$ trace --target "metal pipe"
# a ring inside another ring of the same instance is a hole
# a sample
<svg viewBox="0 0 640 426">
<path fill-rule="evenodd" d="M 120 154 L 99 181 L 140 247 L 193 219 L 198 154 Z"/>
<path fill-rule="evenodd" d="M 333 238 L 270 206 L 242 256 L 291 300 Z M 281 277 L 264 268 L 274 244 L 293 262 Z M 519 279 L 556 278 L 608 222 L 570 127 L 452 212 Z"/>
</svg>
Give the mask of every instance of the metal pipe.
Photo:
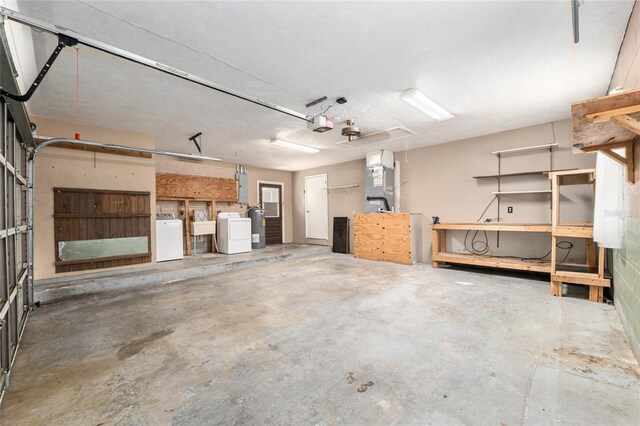
<svg viewBox="0 0 640 426">
<path fill-rule="evenodd" d="M 368 201 L 376 200 L 383 201 L 386 208 L 385 212 L 391 212 L 391 210 L 388 202 L 386 198 L 387 197 L 379 197 L 371 196 L 367 196 L 366 199 Z"/>
<path fill-rule="evenodd" d="M 579 43 L 579 7 L 581 6 L 582 0 L 571 0 L 572 19 L 572 23 L 573 33 L 574 44 Z"/>
<path fill-rule="evenodd" d="M 33 309 L 35 304 L 34 297 L 34 201 L 35 179 L 35 162 L 38 152 L 50 145 L 57 143 L 65 143 L 124 151 L 131 152 L 146 153 L 202 161 L 222 161 L 221 159 L 213 157 L 197 156 L 188 154 L 132 147 L 114 144 L 64 138 L 52 138 L 41 143 L 31 150 L 28 159 L 27 192 L 27 274 L 28 300 L 29 310 Z"/>
<path fill-rule="evenodd" d="M 0 7 L 0 15 L 4 18 L 23 24 L 35 29 L 48 32 L 55 35 L 62 35 L 76 39 L 78 43 L 101 51 L 114 56 L 143 65 L 214 90 L 285 114 L 309 122 L 313 123 L 313 117 L 269 102 L 264 100 L 247 96 L 233 90 L 224 87 L 213 82 L 159 62 L 81 35 L 67 28 L 36 19 L 4 7 Z"/>
</svg>

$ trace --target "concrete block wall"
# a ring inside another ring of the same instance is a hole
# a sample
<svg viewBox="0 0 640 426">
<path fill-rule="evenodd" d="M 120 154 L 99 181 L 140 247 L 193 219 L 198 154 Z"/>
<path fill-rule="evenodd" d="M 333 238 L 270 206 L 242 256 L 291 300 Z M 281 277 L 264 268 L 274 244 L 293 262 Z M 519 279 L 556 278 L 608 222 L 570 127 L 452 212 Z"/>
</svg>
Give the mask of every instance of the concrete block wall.
<svg viewBox="0 0 640 426">
<path fill-rule="evenodd" d="M 635 163 L 635 184 L 625 184 L 625 190 L 624 194 L 627 211 L 624 218 L 624 233 L 623 248 L 619 250 L 614 250 L 611 267 L 613 275 L 614 295 L 614 303 L 619 314 L 637 359 L 640 361 L 640 138 L 637 138 L 634 155 Z M 636 0 L 621 47 L 609 89 L 618 88 L 628 90 L 640 88 L 640 1 Z"/>
<path fill-rule="evenodd" d="M 636 357 L 640 354 L 640 218 L 627 217 L 624 224 L 625 232 L 624 247 L 614 252 L 613 259 L 614 263 L 613 267 L 614 293 L 615 304 L 625 328 Z"/>
</svg>

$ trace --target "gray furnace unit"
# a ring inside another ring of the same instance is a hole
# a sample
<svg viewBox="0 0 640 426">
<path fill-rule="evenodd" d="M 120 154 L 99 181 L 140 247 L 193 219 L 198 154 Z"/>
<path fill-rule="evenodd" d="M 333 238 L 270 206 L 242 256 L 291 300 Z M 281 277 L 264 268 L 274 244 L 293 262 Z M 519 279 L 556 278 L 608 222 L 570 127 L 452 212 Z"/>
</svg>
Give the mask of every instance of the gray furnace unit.
<svg viewBox="0 0 640 426">
<path fill-rule="evenodd" d="M 394 211 L 394 157 L 392 152 L 382 150 L 367 154 L 366 159 L 365 192 L 366 190 L 365 213 L 378 213 L 382 211 Z"/>
<path fill-rule="evenodd" d="M 265 217 L 265 210 L 260 208 L 250 208 L 248 211 L 248 215 L 251 220 L 251 233 L 252 249 L 258 249 L 265 248 L 266 244 Z"/>
</svg>

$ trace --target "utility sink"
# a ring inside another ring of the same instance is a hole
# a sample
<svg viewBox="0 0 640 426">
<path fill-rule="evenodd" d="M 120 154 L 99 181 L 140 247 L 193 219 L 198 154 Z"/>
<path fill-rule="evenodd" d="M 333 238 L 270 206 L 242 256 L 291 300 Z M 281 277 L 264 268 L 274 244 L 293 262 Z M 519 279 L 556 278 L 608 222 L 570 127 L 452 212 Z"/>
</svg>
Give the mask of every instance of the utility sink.
<svg viewBox="0 0 640 426">
<path fill-rule="evenodd" d="M 194 222 L 191 222 L 191 235 L 197 236 L 200 235 L 211 235 L 216 233 L 216 221 L 198 221 Z"/>
</svg>

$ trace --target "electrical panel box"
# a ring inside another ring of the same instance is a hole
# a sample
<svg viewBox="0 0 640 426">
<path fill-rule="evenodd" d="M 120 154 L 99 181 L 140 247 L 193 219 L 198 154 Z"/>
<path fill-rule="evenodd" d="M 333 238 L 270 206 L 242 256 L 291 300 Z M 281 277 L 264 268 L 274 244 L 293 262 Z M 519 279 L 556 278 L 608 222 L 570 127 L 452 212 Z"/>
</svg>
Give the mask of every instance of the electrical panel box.
<svg viewBox="0 0 640 426">
<path fill-rule="evenodd" d="M 365 204 L 365 213 L 379 213 L 381 210 L 386 211 L 394 211 L 394 170 L 383 166 L 366 167 L 365 184 L 366 197 Z"/>
<path fill-rule="evenodd" d="M 248 181 L 248 177 L 246 173 L 236 173 L 236 177 L 238 184 L 238 203 L 245 204 L 249 203 Z"/>
</svg>

